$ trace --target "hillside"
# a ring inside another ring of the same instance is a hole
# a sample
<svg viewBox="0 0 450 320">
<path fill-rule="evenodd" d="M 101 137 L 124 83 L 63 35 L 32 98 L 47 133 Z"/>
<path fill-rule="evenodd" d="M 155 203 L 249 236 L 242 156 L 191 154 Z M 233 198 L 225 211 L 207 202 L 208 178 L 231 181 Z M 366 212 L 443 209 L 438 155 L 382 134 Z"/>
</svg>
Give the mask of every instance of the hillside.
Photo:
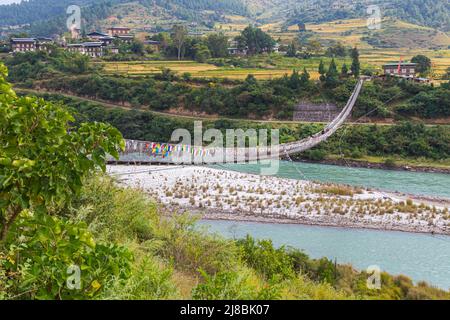
<svg viewBox="0 0 450 320">
<path fill-rule="evenodd" d="M 432 27 L 446 31 L 450 31 L 450 3 L 446 0 L 377 0 L 361 1 L 343 0 L 339 1 L 331 0 L 305 0 L 301 1 L 291 0 L 248 0 L 250 9 L 257 20 L 263 23 L 269 23 L 282 20 L 287 20 L 287 25 L 291 25 L 299 23 L 320 23 L 335 20 L 341 20 L 366 17 L 368 15 L 366 11 L 369 5 L 375 5 L 379 6 L 384 17 L 392 17 L 401 19 L 415 24 Z"/>
<path fill-rule="evenodd" d="M 28 0 L 30 1 L 25 1 L 19 4 L 4 5 L 0 6 L 0 26 L 11 26 L 27 24 L 31 24 L 40 21 L 52 19 L 58 16 L 64 15 L 67 7 L 73 4 L 82 6 L 91 5 L 97 2 L 94 0 L 57 0 L 59 1 L 51 0 Z"/>
<path fill-rule="evenodd" d="M 64 0 L 30 0 L 19 4 L 5 5 L 0 6 L 0 27 L 30 24 L 28 30 L 31 34 L 38 35 L 58 33 L 65 31 L 66 8 L 73 4 L 82 6 L 82 15 L 83 27 L 88 30 L 97 27 L 97 21 L 110 17 L 116 18 L 137 17 L 133 14 L 138 11 L 140 20 L 135 22 L 145 21 L 154 23 L 159 19 L 167 20 L 172 23 L 178 21 L 214 21 L 220 18 L 220 14 L 234 14 L 247 15 L 247 10 L 241 0 L 141 0 L 134 1 L 124 0 L 103 0 L 99 1 L 89 0 L 78 0 L 74 1 Z"/>
<path fill-rule="evenodd" d="M 450 31 L 450 3 L 446 0 L 383 0 L 361 1 L 342 0 L 338 2 L 331 0 L 174 0 L 103 0 L 99 1 L 89 0 L 30 0 L 17 4 L 0 6 L 0 27 L 16 25 L 31 24 L 31 32 L 35 34 L 60 32 L 65 26 L 65 9 L 72 4 L 77 4 L 83 7 L 83 18 L 86 28 L 90 29 L 96 26 L 96 21 L 110 17 L 115 22 L 131 19 L 137 24 L 156 26 L 168 24 L 179 21 L 188 22 L 196 22 L 204 26 L 211 27 L 217 22 L 230 21 L 230 17 L 238 15 L 244 17 L 247 23 L 267 24 L 280 23 L 287 27 L 301 23 L 322 23 L 336 20 L 359 19 L 367 17 L 367 6 L 374 3 L 380 7 L 383 17 L 394 17 L 415 24 L 435 28 L 445 32 Z"/>
</svg>

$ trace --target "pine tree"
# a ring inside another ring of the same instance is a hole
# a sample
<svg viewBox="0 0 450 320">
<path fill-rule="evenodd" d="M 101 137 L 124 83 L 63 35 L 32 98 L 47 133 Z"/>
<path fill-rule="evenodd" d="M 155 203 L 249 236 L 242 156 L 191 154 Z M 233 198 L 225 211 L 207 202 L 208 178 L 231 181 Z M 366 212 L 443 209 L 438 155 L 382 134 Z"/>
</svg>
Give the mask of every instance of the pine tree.
<svg viewBox="0 0 450 320">
<path fill-rule="evenodd" d="M 352 73 L 354 77 L 359 77 L 360 73 L 360 69 L 359 52 L 356 46 L 355 48 L 351 50 L 352 63 L 351 68 Z"/>
<path fill-rule="evenodd" d="M 298 89 L 300 85 L 300 76 L 298 72 L 299 71 L 294 70 L 290 78 L 289 83 L 289 84 L 292 89 Z"/>
<path fill-rule="evenodd" d="M 347 65 L 344 63 L 341 69 L 341 76 L 346 77 L 348 76 L 348 70 L 349 72 Z"/>
<path fill-rule="evenodd" d="M 322 60 L 320 62 L 318 71 L 320 75 L 320 81 L 325 81 L 325 76 L 326 72 L 324 64 Z"/>
<path fill-rule="evenodd" d="M 332 59 L 332 60 L 329 67 L 325 77 L 325 83 L 327 87 L 335 87 L 338 83 L 338 72 L 336 64 L 334 59 Z"/>
<path fill-rule="evenodd" d="M 289 57 L 295 57 L 296 55 L 296 51 L 297 51 L 295 46 L 294 43 L 290 43 L 292 44 L 289 44 L 286 55 Z"/>
<path fill-rule="evenodd" d="M 306 68 L 307 67 L 305 67 L 301 76 L 301 79 L 300 80 L 302 84 L 303 85 L 307 84 L 309 82 L 310 76 Z"/>
</svg>

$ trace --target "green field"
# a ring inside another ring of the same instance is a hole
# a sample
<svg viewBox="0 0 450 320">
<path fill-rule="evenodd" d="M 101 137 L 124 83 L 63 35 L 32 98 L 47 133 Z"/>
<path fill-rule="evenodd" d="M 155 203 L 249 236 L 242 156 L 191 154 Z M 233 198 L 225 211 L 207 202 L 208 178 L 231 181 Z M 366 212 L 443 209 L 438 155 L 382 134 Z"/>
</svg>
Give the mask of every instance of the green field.
<svg viewBox="0 0 450 320">
<path fill-rule="evenodd" d="M 232 67 L 218 67 L 212 64 L 200 63 L 193 61 L 142 61 L 120 62 L 106 62 L 102 63 L 104 73 L 114 75 L 143 76 L 161 73 L 166 68 L 171 70 L 180 75 L 184 73 L 190 73 L 192 77 L 203 78 L 215 78 L 244 79 L 250 74 L 254 75 L 257 79 L 266 80 L 281 77 L 286 74 L 291 74 L 294 69 L 300 71 L 306 68 L 310 74 L 312 79 L 318 79 L 319 75 L 317 71 L 321 59 L 327 65 L 332 60 L 329 58 L 319 58 L 303 59 L 289 58 L 275 54 L 267 55 L 249 58 L 249 63 L 253 66 L 248 68 Z M 348 57 L 347 59 L 335 59 L 339 68 L 344 62 L 350 67 L 351 61 Z M 370 67 L 366 63 L 363 67 Z"/>
</svg>

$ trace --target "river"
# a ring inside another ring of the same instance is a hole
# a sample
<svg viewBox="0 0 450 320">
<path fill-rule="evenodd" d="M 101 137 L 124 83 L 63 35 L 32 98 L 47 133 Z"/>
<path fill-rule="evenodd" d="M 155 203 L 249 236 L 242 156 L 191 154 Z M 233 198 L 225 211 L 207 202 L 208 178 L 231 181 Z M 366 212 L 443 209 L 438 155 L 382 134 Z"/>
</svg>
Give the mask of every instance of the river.
<svg viewBox="0 0 450 320">
<path fill-rule="evenodd" d="M 314 258 L 327 257 L 331 259 L 337 259 L 338 263 L 350 263 L 358 269 L 364 270 L 373 265 L 377 265 L 383 270 L 393 274 L 403 274 L 410 277 L 416 281 L 424 281 L 444 289 L 450 289 L 450 236 L 443 236 L 398 232 L 297 225 L 253 223 L 252 222 L 202 221 L 201 225 L 209 226 L 212 232 L 217 232 L 227 237 L 244 237 L 249 234 L 259 239 L 271 239 L 276 246 L 287 245 L 301 249 Z M 299 163 L 293 163 L 282 161 L 277 176 L 286 178 L 338 183 L 427 196 L 450 198 L 450 175 L 444 174 L 426 173 L 343 167 L 319 164 Z M 249 173 L 259 173 L 259 165 L 242 165 L 228 164 L 219 168 Z"/>
<path fill-rule="evenodd" d="M 313 164 L 309 163 L 280 161 L 280 165 L 277 177 L 344 184 L 373 188 L 388 191 L 395 191 L 417 195 L 450 198 L 450 174 L 400 171 L 375 169 L 357 168 L 320 164 Z M 222 169 L 233 170 L 248 173 L 260 174 L 260 165 L 256 164 L 227 164 L 214 167 Z"/>
<path fill-rule="evenodd" d="M 419 234 L 400 232 L 354 229 L 297 225 L 253 223 L 249 222 L 215 221 L 202 221 L 198 223 L 203 226 L 209 226 L 211 232 L 215 232 L 230 238 L 241 238 L 249 234 L 258 239 L 271 239 L 276 246 L 287 245 L 301 249 L 313 258 L 327 257 L 332 260 L 337 259 L 338 263 L 343 264 L 349 263 L 359 270 L 365 270 L 370 266 L 377 265 L 383 270 L 395 275 L 403 274 L 417 281 L 424 281 L 444 289 L 450 289 L 450 236 Z"/>
</svg>

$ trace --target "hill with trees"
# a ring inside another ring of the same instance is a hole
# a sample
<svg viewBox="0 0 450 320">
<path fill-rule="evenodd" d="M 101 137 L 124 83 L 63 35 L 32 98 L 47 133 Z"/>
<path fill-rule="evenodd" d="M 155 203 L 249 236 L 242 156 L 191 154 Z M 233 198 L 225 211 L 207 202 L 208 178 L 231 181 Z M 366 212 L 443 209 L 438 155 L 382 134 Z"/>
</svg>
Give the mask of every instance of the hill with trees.
<svg viewBox="0 0 450 320">
<path fill-rule="evenodd" d="M 367 10 L 368 4 L 362 1 L 343 0 L 338 3 L 332 0 L 247 0 L 144 0 L 133 1 L 127 0 L 103 0 L 99 1 L 87 0 L 70 1 L 66 0 L 31 0 L 16 4 L 0 6 L 0 26 L 31 24 L 31 34 L 51 34 L 64 30 L 65 25 L 66 9 L 69 5 L 76 4 L 83 7 L 83 17 L 87 29 L 94 27 L 98 21 L 116 13 L 117 8 L 125 4 L 137 4 L 150 10 L 144 11 L 148 18 L 156 21 L 160 19 L 189 22 L 196 22 L 210 27 L 228 15 L 238 15 L 246 17 L 251 21 L 259 23 L 269 23 L 280 22 L 286 25 L 292 25 L 308 23 L 318 23 L 336 20 L 367 17 Z M 427 26 L 445 31 L 450 31 L 450 3 L 445 0 L 392 0 L 386 1 L 376 0 L 369 3 L 379 6 L 384 16 L 398 18 L 418 25 Z"/>
</svg>

